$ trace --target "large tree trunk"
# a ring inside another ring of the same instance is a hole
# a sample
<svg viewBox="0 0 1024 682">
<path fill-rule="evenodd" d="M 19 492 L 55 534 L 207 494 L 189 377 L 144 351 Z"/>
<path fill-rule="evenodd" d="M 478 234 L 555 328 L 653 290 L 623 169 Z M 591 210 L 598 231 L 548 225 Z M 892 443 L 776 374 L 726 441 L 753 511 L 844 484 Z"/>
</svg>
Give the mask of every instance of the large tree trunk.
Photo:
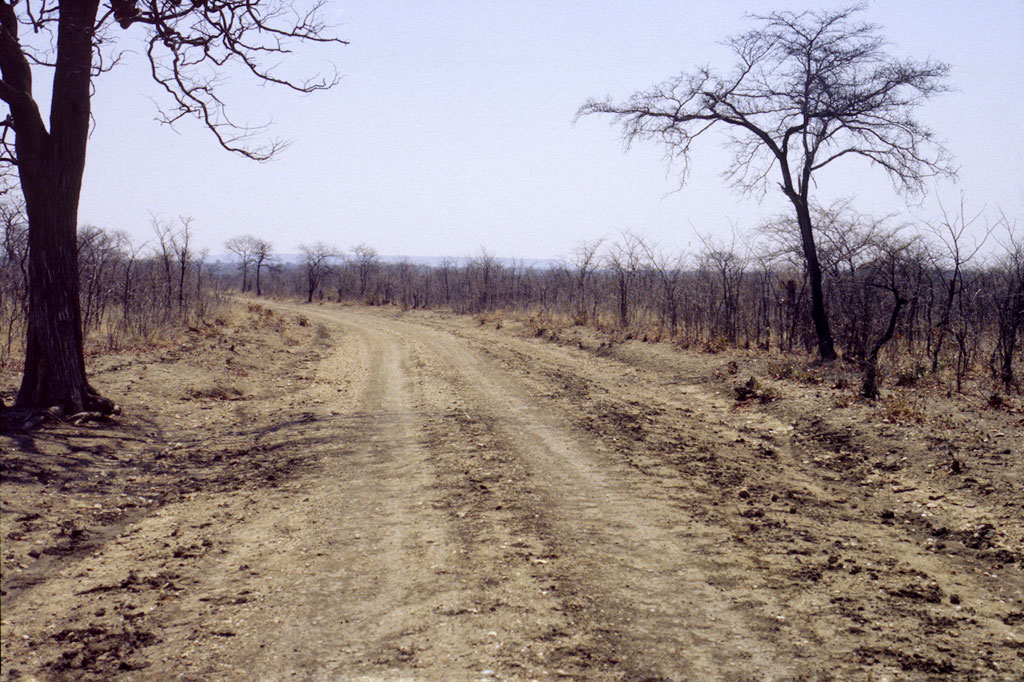
<svg viewBox="0 0 1024 682">
<path fill-rule="evenodd" d="M 792 202 L 796 210 L 802 245 L 811 293 L 811 314 L 816 334 L 820 358 L 828 362 L 837 358 L 824 299 L 823 286 L 823 278 L 815 244 L 809 204 L 794 199 Z"/>
<path fill-rule="evenodd" d="M 85 162 L 90 118 L 90 89 L 92 54 L 92 32 L 99 0 L 79 0 L 61 3 L 49 133 L 45 129 L 34 102 L 23 107 L 13 106 L 19 172 L 29 220 L 29 309 L 24 378 L 15 404 L 25 407 L 60 406 L 67 414 L 87 410 L 113 411 L 113 402 L 100 397 L 89 385 L 85 373 L 77 255 L 77 213 Z M 29 76 L 27 93 L 31 95 Z"/>
</svg>

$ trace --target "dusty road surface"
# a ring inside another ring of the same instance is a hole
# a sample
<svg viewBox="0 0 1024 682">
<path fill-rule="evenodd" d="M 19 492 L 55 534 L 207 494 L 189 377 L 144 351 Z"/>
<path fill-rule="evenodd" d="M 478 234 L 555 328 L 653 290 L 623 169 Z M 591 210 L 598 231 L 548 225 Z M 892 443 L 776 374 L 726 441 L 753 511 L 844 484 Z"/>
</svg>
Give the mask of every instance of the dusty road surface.
<svg viewBox="0 0 1024 682">
<path fill-rule="evenodd" d="M 126 415 L 118 424 L 52 428 L 3 438 L 3 679 L 250 680 L 1024 680 L 1024 462 L 1020 406 L 937 418 L 922 407 L 916 427 L 851 404 L 829 386 L 776 381 L 771 402 L 737 402 L 731 388 L 757 368 L 743 360 L 636 343 L 610 345 L 582 329 L 554 337 L 546 330 L 438 314 L 261 302 L 243 321 L 201 334 L 171 352 L 106 359 L 94 381 L 104 392 L 123 392 Z"/>
</svg>

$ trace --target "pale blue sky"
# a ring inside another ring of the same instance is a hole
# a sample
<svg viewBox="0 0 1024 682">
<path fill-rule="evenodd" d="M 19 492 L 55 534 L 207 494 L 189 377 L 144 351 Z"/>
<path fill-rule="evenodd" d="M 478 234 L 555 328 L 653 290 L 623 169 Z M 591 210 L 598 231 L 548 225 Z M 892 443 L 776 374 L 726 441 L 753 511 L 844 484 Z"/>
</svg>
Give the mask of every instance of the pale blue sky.
<svg viewBox="0 0 1024 682">
<path fill-rule="evenodd" d="M 305 97 L 238 78 L 226 90 L 234 117 L 257 123 L 273 118 L 275 134 L 292 142 L 277 160 L 261 165 L 223 152 L 197 123 L 185 120 L 173 130 L 154 121 L 159 94 L 138 55 L 98 81 L 80 222 L 129 231 L 139 242 L 151 238 L 150 212 L 165 218 L 192 216 L 198 244 L 219 254 L 226 239 L 246 232 L 271 240 L 279 252 L 295 252 L 298 244 L 320 240 L 344 249 L 365 242 L 384 254 L 418 256 L 471 255 L 483 248 L 502 257 L 552 258 L 566 255 L 581 241 L 633 229 L 671 251 L 695 247 L 694 231 L 725 234 L 732 222 L 745 230 L 786 209 L 774 192 L 760 201 L 732 193 L 720 176 L 728 157 L 716 138 L 708 137 L 697 146 L 688 183 L 680 192 L 656 145 L 638 145 L 626 154 L 611 122 L 592 116 L 572 125 L 575 111 L 588 96 L 621 99 L 701 63 L 729 68 L 729 54 L 718 41 L 747 27 L 744 12 L 836 6 L 834 2 L 567 2 L 483 1 L 405 2 L 329 0 L 328 19 L 351 45 L 303 58 L 332 60 L 343 78 L 334 90 Z M 1024 219 L 1024 0 L 874 1 L 863 18 L 882 25 L 896 55 L 949 61 L 956 91 L 929 102 L 920 114 L 947 143 L 962 171 L 959 183 L 940 182 L 915 214 L 934 217 L 937 197 L 951 205 L 963 190 L 971 207 Z M 854 205 L 864 213 L 887 213 L 904 207 L 883 173 L 852 162 L 821 176 L 820 198 L 854 195 Z"/>
</svg>

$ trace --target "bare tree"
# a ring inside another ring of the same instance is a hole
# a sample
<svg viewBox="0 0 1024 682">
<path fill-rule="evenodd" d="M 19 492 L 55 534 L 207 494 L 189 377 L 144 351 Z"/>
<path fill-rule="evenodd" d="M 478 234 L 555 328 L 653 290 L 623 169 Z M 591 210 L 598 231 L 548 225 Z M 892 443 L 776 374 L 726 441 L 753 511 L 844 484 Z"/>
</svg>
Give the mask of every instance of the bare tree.
<svg viewBox="0 0 1024 682">
<path fill-rule="evenodd" d="M 256 239 L 254 247 L 253 258 L 256 278 L 255 276 L 256 293 L 257 297 L 262 296 L 261 276 L 263 268 L 273 266 L 275 260 L 273 254 L 273 245 L 268 241 L 261 239 Z"/>
<path fill-rule="evenodd" d="M 1004 214 L 1000 221 L 1007 233 L 1005 241 L 1000 240 L 1006 252 L 998 266 L 995 287 L 995 297 L 997 316 L 997 334 L 998 342 L 994 357 L 997 361 L 999 378 L 1007 389 L 1014 384 L 1013 360 L 1018 344 L 1018 338 L 1024 328 L 1024 240 L 1015 223 L 1011 223 Z"/>
<path fill-rule="evenodd" d="M 99 327 L 104 315 L 112 291 L 110 274 L 121 255 L 119 237 L 95 226 L 85 226 L 78 231 L 78 255 L 83 305 L 83 325 L 86 330 L 92 327 Z"/>
<path fill-rule="evenodd" d="M 900 315 L 904 307 L 909 301 L 905 292 L 907 285 L 904 279 L 906 273 L 909 269 L 905 262 L 915 243 L 913 239 L 905 239 L 900 237 L 897 229 L 880 235 L 871 245 L 874 257 L 866 267 L 866 286 L 885 291 L 892 296 L 893 301 L 885 329 L 871 345 L 862 362 L 864 372 L 861 393 L 865 398 L 872 400 L 878 396 L 878 363 L 880 352 L 894 337 Z"/>
<path fill-rule="evenodd" d="M 494 254 L 481 247 L 478 255 L 471 260 L 466 266 L 467 281 L 471 292 L 470 309 L 474 312 L 485 312 L 491 310 L 495 303 L 496 282 L 498 271 L 502 268 Z"/>
<path fill-rule="evenodd" d="M 679 307 L 679 290 L 683 272 L 683 264 L 684 258 L 682 254 L 671 256 L 657 251 L 654 245 L 646 242 L 640 242 L 646 261 L 646 266 L 652 268 L 657 279 L 661 312 L 662 325 L 667 327 L 670 336 L 675 336 L 678 327 Z"/>
<path fill-rule="evenodd" d="M 163 275 L 163 290 L 166 306 L 170 307 L 173 294 L 172 268 L 175 254 L 175 238 L 172 224 L 152 214 L 151 220 L 156 239 L 155 249 L 158 250 L 157 255 L 162 266 Z"/>
<path fill-rule="evenodd" d="M 359 293 L 360 299 L 365 299 L 367 294 L 371 278 L 379 267 L 379 257 L 377 251 L 371 247 L 365 244 L 360 244 L 352 247 L 352 256 L 356 266 L 358 279 Z"/>
<path fill-rule="evenodd" d="M 944 148 L 935 142 L 932 132 L 912 116 L 921 101 L 946 90 L 947 65 L 931 61 L 917 62 L 890 56 L 877 26 L 854 20 L 865 5 L 855 5 L 843 9 L 796 13 L 787 11 L 752 17 L 761 25 L 726 42 L 738 58 L 734 73 L 721 77 L 706 67 L 679 76 L 650 90 L 638 92 L 622 104 L 589 99 L 576 115 L 610 114 L 620 121 L 625 142 L 649 139 L 664 143 L 670 158 L 683 163 L 683 180 L 692 143 L 711 128 L 724 126 L 732 131 L 733 162 L 727 173 L 741 191 L 766 190 L 773 174 L 795 213 L 811 291 L 812 313 L 821 359 L 831 360 L 836 357 L 824 296 L 811 210 L 811 192 L 817 171 L 845 157 L 860 157 L 887 171 L 898 190 L 913 193 L 922 191 L 925 178 L 937 174 L 953 175 Z"/>
<path fill-rule="evenodd" d="M 631 309 L 630 305 L 632 289 L 637 279 L 645 249 L 642 237 L 629 232 L 623 232 L 621 242 L 617 242 L 609 246 L 606 255 L 606 261 L 614 273 L 616 282 L 618 309 L 618 324 L 621 329 L 625 329 L 629 326 Z"/>
<path fill-rule="evenodd" d="M 173 237 L 173 247 L 178 267 L 178 309 L 180 314 L 184 315 L 186 291 L 185 280 L 193 255 L 190 246 L 192 234 L 191 226 L 193 218 L 180 217 L 181 228 Z"/>
<path fill-rule="evenodd" d="M 590 296 L 591 282 L 600 263 L 599 252 L 604 242 L 603 237 L 595 240 L 586 240 L 579 243 L 574 252 L 570 264 L 572 268 L 570 273 L 574 283 L 575 295 L 575 321 L 582 326 L 589 323 L 594 315 L 593 310 L 596 306 L 596 299 L 592 307 L 588 302 Z"/>
<path fill-rule="evenodd" d="M 740 305 L 740 286 L 743 275 L 747 267 L 747 259 L 743 253 L 737 253 L 735 226 L 734 225 L 731 240 L 727 245 L 711 237 L 697 234 L 705 249 L 699 255 L 699 269 L 709 275 L 714 292 L 710 291 L 705 292 L 718 304 L 709 306 L 709 310 L 717 310 L 716 331 L 730 344 L 735 344 L 737 340 L 737 321 Z"/>
<path fill-rule="evenodd" d="M 249 274 L 250 268 L 254 266 L 255 262 L 256 253 L 259 247 L 259 240 L 255 237 L 251 235 L 244 235 L 230 238 L 224 243 L 224 247 L 238 258 L 238 268 L 242 273 L 242 292 L 249 291 Z"/>
<path fill-rule="evenodd" d="M 330 271 L 331 260 L 338 256 L 337 250 L 321 242 L 310 245 L 303 245 L 298 248 L 303 255 L 307 298 L 307 303 L 311 303 L 315 294 Z"/>
<path fill-rule="evenodd" d="M 152 75 L 171 103 L 163 117 L 169 124 L 191 116 L 202 122 L 224 148 L 257 160 L 267 159 L 282 146 L 278 141 L 259 145 L 253 136 L 264 129 L 236 125 L 226 114 L 216 87 L 216 71 L 236 65 L 260 80 L 307 93 L 333 86 L 337 78 L 291 79 L 272 68 L 298 42 L 341 42 L 327 36 L 315 1 L 309 12 L 287 7 L 287 3 L 250 0 L 195 0 L 188 2 L 153 0 L 43 0 L 28 2 L 4 0 L 0 2 L 0 99 L 10 111 L 0 124 L 0 161 L 17 168 L 29 220 L 29 263 L 30 293 L 24 374 L 16 405 L 30 407 L 58 405 L 68 413 L 89 409 L 111 412 L 115 404 L 94 391 L 86 379 L 76 248 L 77 213 L 90 130 L 93 78 L 117 64 L 115 32 L 134 32 L 145 41 Z M 52 68 L 52 87 L 48 107 L 38 104 L 32 88 L 34 70 Z"/>
<path fill-rule="evenodd" d="M 2 318 L 4 342 L 0 349 L 0 368 L 4 367 L 10 359 L 14 338 L 24 323 L 27 316 L 28 300 L 28 230 L 23 201 L 5 195 L 0 203 L 0 236 L 2 236 L 2 251 L 0 251 L 0 312 Z"/>
<path fill-rule="evenodd" d="M 989 235 L 990 230 L 979 240 L 968 243 L 967 232 L 980 216 L 980 212 L 971 217 L 967 216 L 964 198 L 962 197 L 957 213 L 953 213 L 940 205 L 944 220 L 940 226 L 930 225 L 931 230 L 941 242 L 946 253 L 936 257 L 935 270 L 943 285 L 944 291 L 944 298 L 936 331 L 937 336 L 931 346 L 933 374 L 938 370 L 942 348 L 946 337 L 950 332 L 954 303 L 963 290 L 965 270 L 979 253 Z"/>
<path fill-rule="evenodd" d="M 131 295 L 137 273 L 135 267 L 139 259 L 141 247 L 134 244 L 127 233 L 122 232 L 115 236 L 119 249 L 123 254 L 121 265 L 122 270 L 121 285 L 121 301 L 122 313 L 121 330 L 126 336 L 132 325 L 132 316 Z"/>
<path fill-rule="evenodd" d="M 458 267 L 457 260 L 447 257 L 441 261 L 439 268 L 441 276 L 441 282 L 443 290 L 443 297 L 445 305 L 450 305 L 452 298 L 452 285 L 453 273 L 457 271 Z"/>
</svg>

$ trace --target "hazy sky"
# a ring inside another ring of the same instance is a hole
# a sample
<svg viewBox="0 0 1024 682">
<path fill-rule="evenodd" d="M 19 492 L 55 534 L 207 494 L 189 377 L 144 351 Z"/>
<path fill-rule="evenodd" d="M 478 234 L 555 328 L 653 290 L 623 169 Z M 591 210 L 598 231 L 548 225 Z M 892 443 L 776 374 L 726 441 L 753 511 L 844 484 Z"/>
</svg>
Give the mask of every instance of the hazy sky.
<svg viewBox="0 0 1024 682">
<path fill-rule="evenodd" d="M 138 242 L 151 238 L 150 216 L 191 216 L 198 243 L 217 255 L 225 239 L 247 232 L 271 240 L 279 252 L 295 252 L 299 244 L 321 240 L 342 249 L 365 242 L 383 254 L 416 256 L 471 255 L 483 249 L 502 257 L 554 258 L 569 254 L 580 241 L 632 229 L 671 251 L 696 247 L 695 232 L 726 235 L 732 223 L 745 230 L 786 209 L 780 196 L 740 197 L 720 177 L 729 157 L 713 134 L 697 144 L 687 185 L 681 190 L 655 144 L 639 144 L 626 153 L 610 120 L 590 116 L 573 125 L 573 115 L 586 98 L 610 95 L 617 101 L 701 63 L 730 69 L 729 53 L 718 41 L 749 26 L 744 12 L 838 6 L 831 2 L 545 1 L 408 1 L 328 0 L 328 20 L 349 44 L 302 58 L 332 61 L 343 79 L 332 91 L 305 96 L 239 79 L 227 83 L 226 95 L 235 118 L 259 124 L 273 118 L 274 133 L 292 144 L 272 163 L 258 164 L 227 153 L 193 120 L 171 128 L 155 123 L 160 91 L 148 81 L 142 56 L 129 54 L 124 65 L 97 80 L 92 134 L 79 222 L 128 231 Z M 1024 222 L 1024 0 L 904 0 L 871 3 L 863 18 L 881 25 L 895 55 L 949 61 L 956 91 L 926 103 L 919 114 L 946 142 L 962 171 L 958 183 L 940 182 L 913 214 L 934 217 L 938 198 L 952 206 L 963 191 L 970 206 L 994 218 L 999 210 Z M 883 173 L 858 163 L 840 164 L 819 182 L 820 199 L 852 196 L 859 211 L 878 215 L 905 208 Z"/>
</svg>

